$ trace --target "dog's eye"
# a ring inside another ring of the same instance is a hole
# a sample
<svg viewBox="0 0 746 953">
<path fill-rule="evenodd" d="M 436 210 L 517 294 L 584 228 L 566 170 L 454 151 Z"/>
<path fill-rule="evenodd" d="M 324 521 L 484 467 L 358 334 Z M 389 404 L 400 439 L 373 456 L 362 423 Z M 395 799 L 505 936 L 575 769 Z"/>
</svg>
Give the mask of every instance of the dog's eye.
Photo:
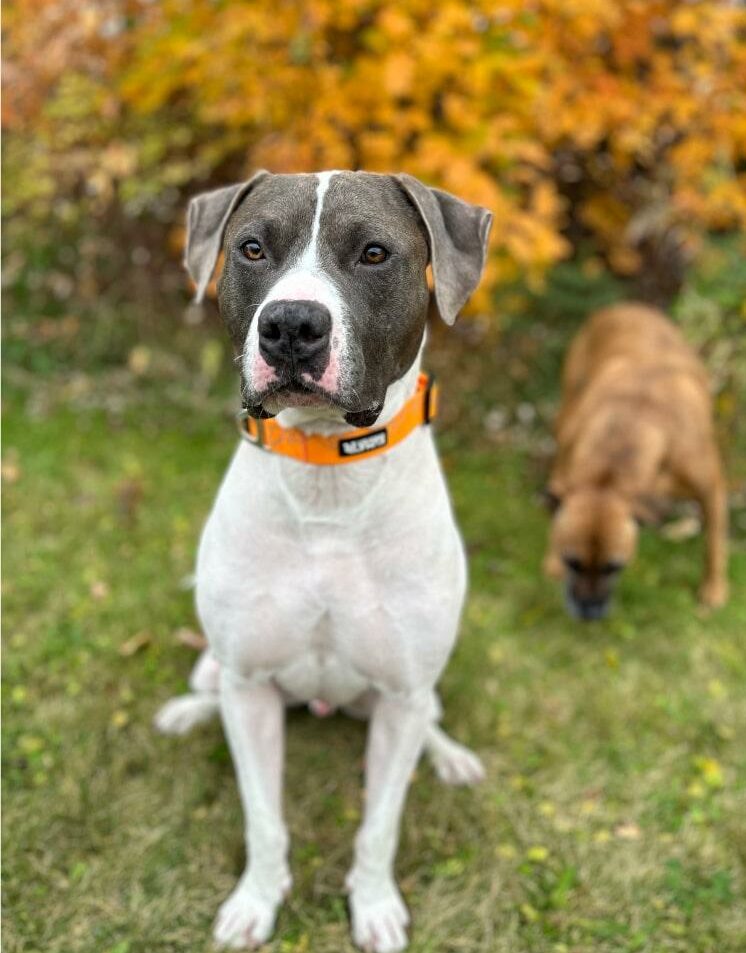
<svg viewBox="0 0 746 953">
<path fill-rule="evenodd" d="M 255 240 L 249 240 L 242 246 L 241 250 L 244 256 L 249 260 L 256 261 L 264 259 L 264 253 L 259 242 Z"/>
<path fill-rule="evenodd" d="M 613 575 L 619 572 L 623 569 L 624 565 L 622 562 L 616 561 L 609 561 L 601 566 L 599 571 L 602 575 L 609 576 Z"/>
<path fill-rule="evenodd" d="M 576 557 L 570 556 L 564 556 L 563 560 L 567 568 L 573 572 L 577 573 L 581 573 L 583 570 L 583 565 L 581 561 Z"/>
<path fill-rule="evenodd" d="M 363 264 L 375 265 L 383 263 L 388 257 L 388 253 L 385 248 L 376 244 L 367 245 L 362 254 L 360 260 Z"/>
</svg>

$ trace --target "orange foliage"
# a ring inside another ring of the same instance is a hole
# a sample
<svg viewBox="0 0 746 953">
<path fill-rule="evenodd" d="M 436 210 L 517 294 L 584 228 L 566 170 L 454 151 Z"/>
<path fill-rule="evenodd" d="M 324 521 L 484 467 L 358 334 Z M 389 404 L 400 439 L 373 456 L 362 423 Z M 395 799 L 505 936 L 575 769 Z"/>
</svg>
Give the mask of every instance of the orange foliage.
<svg viewBox="0 0 746 953">
<path fill-rule="evenodd" d="M 261 166 L 277 171 L 358 168 L 407 171 L 490 208 L 496 213 L 488 285 L 521 273 L 535 279 L 569 251 L 567 227 L 591 235 L 620 271 L 632 271 L 639 263 L 633 245 L 652 230 L 675 227 L 691 239 L 702 228 L 731 228 L 746 225 L 746 12 L 733 3 L 671 0 L 474 0 L 470 2 L 314 0 L 265 4 L 203 0 L 111 0 L 83 4 L 69 0 L 16 0 L 6 6 L 6 126 L 14 133 L 6 153 L 13 194 L 7 208 L 30 215 L 87 214 L 117 203 L 130 213 L 175 217 L 185 193 Z"/>
</svg>

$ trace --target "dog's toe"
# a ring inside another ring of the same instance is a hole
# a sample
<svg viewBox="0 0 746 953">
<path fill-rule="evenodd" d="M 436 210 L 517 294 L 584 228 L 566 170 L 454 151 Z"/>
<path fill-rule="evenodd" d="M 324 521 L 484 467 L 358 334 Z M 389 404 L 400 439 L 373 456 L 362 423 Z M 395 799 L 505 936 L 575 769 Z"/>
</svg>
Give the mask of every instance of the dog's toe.
<svg viewBox="0 0 746 953">
<path fill-rule="evenodd" d="M 406 930 L 409 920 L 407 909 L 394 883 L 384 885 L 375 891 L 374 895 L 354 888 L 350 895 L 350 903 L 353 939 L 356 945 L 367 953 L 396 953 L 405 949 L 408 943 Z"/>
<path fill-rule="evenodd" d="M 216 945 L 221 948 L 234 949 L 255 949 L 267 941 L 272 934 L 278 905 L 264 898 L 249 885 L 240 882 L 239 885 L 221 907 L 216 918 L 213 934 Z"/>
</svg>

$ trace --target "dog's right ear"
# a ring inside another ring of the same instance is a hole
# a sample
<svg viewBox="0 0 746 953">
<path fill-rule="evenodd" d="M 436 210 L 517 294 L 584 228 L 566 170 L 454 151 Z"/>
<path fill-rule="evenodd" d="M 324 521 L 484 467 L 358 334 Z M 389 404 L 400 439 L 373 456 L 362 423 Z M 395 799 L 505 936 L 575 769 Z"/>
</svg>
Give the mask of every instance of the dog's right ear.
<svg viewBox="0 0 746 953">
<path fill-rule="evenodd" d="M 254 186 L 269 173 L 261 169 L 247 181 L 201 194 L 190 200 L 187 215 L 187 231 L 184 264 L 196 287 L 194 300 L 197 304 L 202 301 L 214 271 L 221 249 L 226 226 L 230 217 L 243 199 Z"/>
</svg>

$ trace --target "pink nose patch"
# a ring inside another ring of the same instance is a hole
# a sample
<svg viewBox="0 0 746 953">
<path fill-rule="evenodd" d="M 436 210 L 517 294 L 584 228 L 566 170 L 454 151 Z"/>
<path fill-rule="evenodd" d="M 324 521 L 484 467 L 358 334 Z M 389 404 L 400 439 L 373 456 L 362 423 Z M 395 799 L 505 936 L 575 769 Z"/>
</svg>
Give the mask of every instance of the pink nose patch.
<svg viewBox="0 0 746 953">
<path fill-rule="evenodd" d="M 321 718 L 326 718 L 333 714 L 336 710 L 336 708 L 325 701 L 320 699 L 314 699 L 310 701 L 308 706 L 311 713 L 315 716 Z"/>
<path fill-rule="evenodd" d="M 315 383 L 329 393 L 333 394 L 337 392 L 339 388 L 339 360 L 337 352 L 332 349 L 328 363 L 320 379 Z M 305 373 L 301 376 L 310 383 L 314 382 L 312 377 L 309 373 Z"/>
<path fill-rule="evenodd" d="M 255 357 L 253 369 L 253 385 L 256 390 L 260 391 L 277 379 L 276 372 L 265 360 L 258 352 Z"/>
</svg>

